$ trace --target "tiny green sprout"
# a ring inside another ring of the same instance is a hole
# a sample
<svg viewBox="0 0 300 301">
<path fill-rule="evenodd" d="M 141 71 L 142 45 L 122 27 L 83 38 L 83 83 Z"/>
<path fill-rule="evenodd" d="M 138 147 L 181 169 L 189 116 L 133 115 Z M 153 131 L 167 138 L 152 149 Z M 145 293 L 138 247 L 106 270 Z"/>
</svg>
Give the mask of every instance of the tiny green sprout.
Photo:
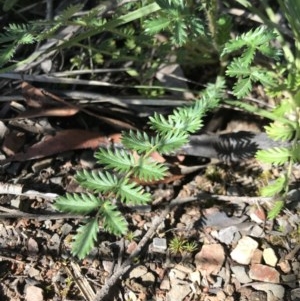
<svg viewBox="0 0 300 301">
<path fill-rule="evenodd" d="M 135 240 L 136 236 L 136 234 L 132 231 L 128 231 L 128 233 L 126 233 L 124 238 L 129 241 L 130 241 L 130 242 Z"/>
<path fill-rule="evenodd" d="M 172 238 L 169 244 L 170 253 L 174 255 L 181 254 L 185 251 L 185 246 L 187 242 L 184 238 L 175 236 L 177 237 Z"/>
<path fill-rule="evenodd" d="M 184 247 L 184 251 L 188 253 L 192 253 L 197 250 L 198 246 L 198 244 L 194 241 L 190 242 L 186 242 L 186 243 Z"/>
</svg>

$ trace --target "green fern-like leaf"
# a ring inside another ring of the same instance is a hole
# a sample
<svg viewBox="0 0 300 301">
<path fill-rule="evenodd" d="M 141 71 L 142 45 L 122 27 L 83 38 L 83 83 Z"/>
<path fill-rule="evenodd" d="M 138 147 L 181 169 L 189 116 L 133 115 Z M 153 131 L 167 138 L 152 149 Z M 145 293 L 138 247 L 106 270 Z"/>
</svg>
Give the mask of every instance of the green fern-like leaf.
<svg viewBox="0 0 300 301">
<path fill-rule="evenodd" d="M 121 149 L 122 150 L 114 149 L 115 150 L 100 148 L 95 154 L 95 158 L 97 158 L 99 163 L 102 164 L 106 165 L 107 168 L 110 168 L 116 171 L 125 173 L 129 172 L 132 167 L 133 165 L 134 167 L 135 161 L 133 155 Z"/>
<path fill-rule="evenodd" d="M 202 119 L 205 114 L 207 110 L 206 108 L 201 111 L 200 111 L 196 105 L 192 105 L 194 106 L 180 108 L 176 110 L 174 110 L 172 116 L 171 114 L 169 119 L 175 122 L 175 129 L 178 130 L 184 131 L 189 133 L 193 133 L 197 131 L 201 128 L 203 124 Z"/>
<path fill-rule="evenodd" d="M 150 193 L 146 193 L 140 185 L 139 187 L 136 183 L 132 182 L 130 183 L 128 179 L 126 178 L 121 181 L 120 182 L 118 190 L 116 194 L 121 200 L 121 201 L 127 203 L 125 204 L 139 205 L 146 204 L 151 201 L 151 197 Z"/>
<path fill-rule="evenodd" d="M 11 46 L 6 47 L 2 47 L 2 49 L 0 49 L 0 67 L 2 66 L 10 60 L 14 56 L 17 46 L 13 44 L 9 45 Z"/>
<path fill-rule="evenodd" d="M 89 172 L 85 170 L 77 172 L 76 176 L 76 180 L 80 183 L 80 185 L 91 190 L 103 193 L 114 192 L 118 189 L 119 184 L 119 180 L 116 175 L 114 175 L 108 172 L 99 172 L 93 171 Z"/>
<path fill-rule="evenodd" d="M 266 186 L 261 189 L 261 195 L 265 197 L 271 197 L 275 196 L 275 195 L 280 193 L 285 187 L 286 182 L 286 178 L 282 176 L 277 179 L 272 183 Z"/>
<path fill-rule="evenodd" d="M 171 20 L 170 20 L 167 18 L 162 17 L 158 19 L 148 20 L 147 19 L 144 23 L 145 29 L 145 33 L 153 35 L 156 34 L 165 29 L 171 24 Z"/>
<path fill-rule="evenodd" d="M 69 6 L 58 16 L 57 21 L 62 23 L 62 24 L 69 20 L 75 14 L 81 10 L 82 10 L 83 6 L 83 4 L 74 4 L 76 5 L 71 5 Z"/>
<path fill-rule="evenodd" d="M 299 164 L 300 160 L 300 143 L 298 143 L 292 147 L 291 152 L 291 157 L 293 161 L 294 162 L 298 162 Z"/>
<path fill-rule="evenodd" d="M 243 47 L 247 47 L 246 50 L 250 48 L 259 48 L 259 46 L 268 44 L 271 40 L 275 39 L 278 36 L 272 31 L 267 29 L 263 26 L 262 26 L 236 37 L 236 39 L 229 41 L 225 44 L 225 46 L 221 55 L 223 56 L 226 54 L 241 50 Z"/>
<path fill-rule="evenodd" d="M 65 196 L 61 196 L 56 199 L 54 206 L 57 209 L 64 212 L 79 214 L 85 215 L 90 213 L 96 210 L 100 207 L 102 203 L 100 199 L 95 196 L 91 194 L 85 194 L 83 193 L 79 194 L 75 194 L 77 193 L 71 194 L 67 193 Z"/>
<path fill-rule="evenodd" d="M 246 66 L 250 66 L 254 59 L 255 53 L 256 53 L 256 49 L 252 47 L 251 47 L 247 49 L 243 52 L 243 53 L 241 57 L 241 61 L 242 60 L 244 65 Z"/>
<path fill-rule="evenodd" d="M 253 81 L 257 81 L 267 87 L 271 87 L 275 85 L 275 83 L 274 78 L 272 73 L 268 72 L 265 71 L 260 68 L 251 68 L 251 78 Z"/>
<path fill-rule="evenodd" d="M 128 225 L 125 219 L 121 214 L 121 213 L 114 204 L 113 204 L 109 201 L 105 201 L 102 206 L 100 212 L 103 218 L 103 223 L 104 229 L 108 232 L 117 236 L 123 235 L 126 234 L 126 233 L 128 229 Z"/>
<path fill-rule="evenodd" d="M 122 138 L 121 140 L 124 145 L 125 146 L 129 149 L 135 150 L 139 153 L 144 152 L 146 152 L 152 149 L 155 149 L 156 141 L 152 138 L 150 138 L 146 132 L 137 131 L 135 132 L 131 130 L 128 132 L 123 132 L 122 134 Z"/>
<path fill-rule="evenodd" d="M 148 181 L 159 180 L 163 179 L 166 175 L 168 168 L 163 164 L 156 162 L 149 158 L 146 158 L 140 157 L 137 164 L 133 170 L 133 175 L 138 178 L 142 180 Z"/>
<path fill-rule="evenodd" d="M 284 201 L 280 200 L 277 200 L 274 204 L 271 210 L 270 212 L 269 210 L 268 217 L 269 219 L 273 219 L 277 217 L 280 213 L 282 210 L 284 206 Z"/>
<path fill-rule="evenodd" d="M 77 256 L 79 259 L 83 259 L 91 251 L 94 246 L 98 231 L 99 231 L 98 220 L 97 218 L 92 218 L 86 221 L 88 222 L 78 228 L 77 233 L 74 237 L 74 239 L 71 252 L 73 256 Z"/>
<path fill-rule="evenodd" d="M 237 58 L 232 61 L 232 62 L 228 67 L 225 74 L 231 77 L 238 77 L 236 78 L 243 77 L 250 77 L 251 73 L 249 66 L 246 65 L 241 58 Z"/>
<path fill-rule="evenodd" d="M 168 120 L 161 114 L 155 113 L 154 116 L 149 117 L 149 122 L 150 128 L 159 132 L 163 134 L 169 133 L 171 131 L 178 131 L 176 130 L 185 131 L 191 133 L 195 132 L 201 128 L 202 124 L 202 120 L 199 111 L 198 115 L 189 112 L 194 112 L 188 108 L 182 108 L 182 110 L 175 110 L 172 115 L 168 116 Z"/>
<path fill-rule="evenodd" d="M 188 29 L 186 24 L 181 22 L 176 22 L 173 26 L 173 35 L 171 38 L 171 39 L 174 45 L 175 44 L 181 46 L 185 44 L 188 38 L 188 33 L 187 29 Z"/>
<path fill-rule="evenodd" d="M 257 151 L 256 156 L 257 159 L 265 163 L 268 163 L 276 165 L 282 165 L 289 161 L 290 157 L 291 157 L 291 153 L 289 149 L 284 147 L 274 147 L 276 148 L 272 148 L 265 150 L 261 150 Z"/>
<path fill-rule="evenodd" d="M 288 141 L 292 139 L 295 134 L 295 130 L 290 125 L 281 123 L 282 122 L 276 122 L 276 121 L 266 126 L 265 127 L 265 128 L 267 135 L 271 138 L 276 141 L 280 140 L 283 141 Z"/>
<path fill-rule="evenodd" d="M 160 137 L 159 141 L 157 145 L 157 151 L 161 153 L 162 154 L 168 154 L 178 149 L 188 142 L 188 134 L 184 132 L 180 131 L 175 131 L 167 134 L 163 137 Z"/>
<path fill-rule="evenodd" d="M 238 80 L 235 84 L 233 88 L 233 93 L 237 98 L 241 98 L 244 97 L 249 94 L 252 88 L 252 85 L 250 77 L 246 78 L 242 78 L 238 79 Z"/>
<path fill-rule="evenodd" d="M 32 44 L 36 42 L 35 39 L 35 38 L 32 34 L 28 33 L 25 34 L 19 39 L 18 44 Z"/>
</svg>

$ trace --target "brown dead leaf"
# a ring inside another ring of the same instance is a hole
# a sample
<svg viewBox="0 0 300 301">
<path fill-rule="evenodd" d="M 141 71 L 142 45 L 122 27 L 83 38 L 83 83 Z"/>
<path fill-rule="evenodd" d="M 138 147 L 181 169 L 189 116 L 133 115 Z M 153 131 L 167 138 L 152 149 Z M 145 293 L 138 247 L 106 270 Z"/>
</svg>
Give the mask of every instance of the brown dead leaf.
<svg viewBox="0 0 300 301">
<path fill-rule="evenodd" d="M 26 138 L 26 137 L 25 133 L 12 130 L 14 131 L 10 131 L 5 137 L 2 147 L 3 152 L 9 156 L 11 156 L 13 155 L 22 148 L 25 142 Z"/>
<path fill-rule="evenodd" d="M 15 161 L 24 161 L 41 158 L 61 153 L 67 151 L 78 149 L 84 149 L 89 148 L 96 149 L 100 145 L 107 145 L 109 140 L 100 133 L 83 130 L 64 130 L 59 132 L 54 136 L 47 136 L 44 140 L 37 143 L 28 148 L 25 153 L 18 153 L 13 156 L 2 161 L 0 163 L 5 163 Z"/>
<path fill-rule="evenodd" d="M 21 86 L 22 90 L 22 94 L 28 106 L 31 107 L 39 108 L 43 107 L 47 104 L 53 104 L 53 100 L 46 96 L 45 95 L 42 90 L 37 88 L 33 86 L 27 82 L 22 82 Z"/>
<path fill-rule="evenodd" d="M 13 118 L 14 119 L 33 118 L 49 116 L 64 117 L 68 116 L 72 116 L 78 113 L 80 109 L 76 108 L 67 106 L 62 106 L 64 107 L 56 107 L 40 108 L 36 108 L 28 110 L 19 114 L 17 117 Z"/>
<path fill-rule="evenodd" d="M 55 95 L 52 94 L 41 89 L 35 87 L 24 81 L 21 85 L 22 89 L 22 93 L 26 102 L 28 106 L 33 108 L 19 114 L 15 119 L 24 118 L 32 118 L 44 116 L 71 116 L 79 112 L 79 108 L 66 102 Z"/>
</svg>

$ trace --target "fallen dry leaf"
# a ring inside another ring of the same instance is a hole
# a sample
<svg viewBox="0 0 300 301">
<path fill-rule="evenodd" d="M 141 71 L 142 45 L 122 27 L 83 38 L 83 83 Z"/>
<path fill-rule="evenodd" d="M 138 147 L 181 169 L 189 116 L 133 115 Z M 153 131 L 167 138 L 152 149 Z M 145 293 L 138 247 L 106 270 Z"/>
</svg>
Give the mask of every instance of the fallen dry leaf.
<svg viewBox="0 0 300 301">
<path fill-rule="evenodd" d="M 99 133 L 90 131 L 82 130 L 73 130 L 64 130 L 59 132 L 54 136 L 47 136 L 44 140 L 37 143 L 28 148 L 25 153 L 18 153 L 13 156 L 1 161 L 0 162 L 1 164 L 14 161 L 24 161 L 41 158 L 61 153 L 67 151 L 78 149 L 83 149 L 90 148 L 95 149 L 100 145 L 106 145 L 110 142 L 106 137 Z"/>
<path fill-rule="evenodd" d="M 72 116 L 78 113 L 79 109 L 72 107 L 66 106 L 62 106 L 64 107 L 55 107 L 41 108 L 37 108 L 31 109 L 21 113 L 16 117 L 12 118 L 14 119 L 33 118 L 49 116 L 63 117 Z"/>
<path fill-rule="evenodd" d="M 22 82 L 21 86 L 22 90 L 22 94 L 25 100 L 27 105 L 30 107 L 39 108 L 44 107 L 47 103 L 47 105 L 52 104 L 55 102 L 52 100 L 43 93 L 42 89 L 39 89 L 33 86 L 27 82 Z"/>
</svg>

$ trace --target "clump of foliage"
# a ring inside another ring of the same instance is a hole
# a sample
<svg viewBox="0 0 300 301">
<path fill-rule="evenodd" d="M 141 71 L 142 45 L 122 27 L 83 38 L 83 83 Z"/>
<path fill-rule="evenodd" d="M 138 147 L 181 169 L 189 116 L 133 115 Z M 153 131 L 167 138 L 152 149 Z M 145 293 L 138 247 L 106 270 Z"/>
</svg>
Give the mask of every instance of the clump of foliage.
<svg viewBox="0 0 300 301">
<path fill-rule="evenodd" d="M 224 87 L 224 83 L 221 79 L 214 85 L 209 85 L 200 99 L 196 100 L 192 106 L 175 109 L 172 114 L 166 117 L 161 114 L 155 113 L 149 120 L 150 129 L 156 133 L 152 137 L 145 132 L 135 131 L 123 132 L 121 140 L 125 149 L 109 149 L 101 148 L 95 154 L 99 164 L 103 165 L 105 170 L 101 171 L 89 171 L 85 170 L 77 172 L 76 178 L 79 184 L 91 193 L 67 194 L 57 199 L 54 206 L 60 211 L 84 215 L 88 216 L 78 229 L 73 241 L 72 254 L 84 258 L 93 248 L 101 224 L 103 229 L 117 236 L 125 234 L 128 230 L 127 222 L 119 207 L 129 205 L 142 205 L 151 202 L 151 194 L 145 191 L 140 182 L 145 181 L 151 182 L 163 179 L 167 174 L 167 165 L 152 160 L 151 156 L 155 151 L 162 155 L 168 154 L 178 149 L 188 141 L 189 134 L 197 131 L 202 127 L 203 118 L 206 112 L 217 107 Z"/>
<path fill-rule="evenodd" d="M 180 236 L 175 236 L 175 237 L 171 239 L 168 246 L 171 253 L 171 254 L 176 255 L 180 254 L 182 255 L 186 254 L 190 254 L 197 250 L 197 243 L 194 241 L 190 242 L 184 238 Z"/>
<path fill-rule="evenodd" d="M 176 236 L 172 238 L 169 243 L 169 249 L 171 253 L 171 254 L 176 255 L 180 254 L 182 255 L 186 254 L 190 254 L 197 250 L 198 245 L 197 244 L 195 241 L 190 242 L 184 238 L 180 236 Z"/>
</svg>

